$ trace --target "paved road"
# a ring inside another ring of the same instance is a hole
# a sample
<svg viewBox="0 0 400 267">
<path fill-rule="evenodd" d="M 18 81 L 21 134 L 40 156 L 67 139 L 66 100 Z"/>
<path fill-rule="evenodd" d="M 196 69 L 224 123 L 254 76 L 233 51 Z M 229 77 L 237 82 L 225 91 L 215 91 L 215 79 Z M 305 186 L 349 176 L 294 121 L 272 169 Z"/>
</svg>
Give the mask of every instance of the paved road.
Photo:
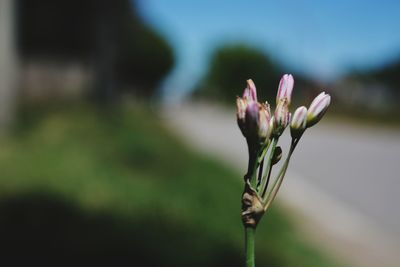
<svg viewBox="0 0 400 267">
<path fill-rule="evenodd" d="M 301 218 L 301 229 L 307 233 L 315 233 L 311 239 L 315 240 L 355 266 L 400 266 L 400 130 L 380 129 L 367 126 L 355 126 L 348 123 L 334 122 L 327 119 L 306 132 L 295 153 L 278 199 L 296 214 L 297 218 Z M 181 104 L 183 105 L 166 108 L 164 112 L 165 118 L 172 129 L 191 145 L 204 152 L 217 157 L 244 173 L 247 159 L 245 141 L 236 125 L 234 111 L 229 111 L 215 106 L 203 104 Z M 285 135 L 281 142 L 289 142 L 289 136 Z"/>
</svg>

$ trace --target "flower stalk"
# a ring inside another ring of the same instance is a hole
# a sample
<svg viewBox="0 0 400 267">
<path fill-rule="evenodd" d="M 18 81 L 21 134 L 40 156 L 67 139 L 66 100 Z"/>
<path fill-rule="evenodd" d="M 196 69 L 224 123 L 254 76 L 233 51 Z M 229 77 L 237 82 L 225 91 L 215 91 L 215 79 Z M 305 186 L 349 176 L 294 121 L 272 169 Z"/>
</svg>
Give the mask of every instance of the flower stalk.
<svg viewBox="0 0 400 267">
<path fill-rule="evenodd" d="M 245 242 L 246 262 L 246 267 L 255 267 L 255 228 L 250 227 L 246 227 L 245 230 Z"/>
<path fill-rule="evenodd" d="M 290 110 L 291 97 L 294 85 L 293 75 L 285 74 L 282 78 L 279 84 L 276 100 L 276 106 L 273 117 L 268 102 L 262 103 L 258 102 L 257 97 L 256 86 L 252 80 L 247 80 L 247 86 L 244 90 L 242 97 L 237 97 L 236 103 L 237 107 L 237 122 L 240 129 L 247 142 L 249 159 L 247 172 L 244 177 L 244 190 L 242 196 L 242 211 L 241 216 L 245 231 L 246 267 L 255 267 L 255 232 L 259 222 L 276 197 L 287 171 L 291 157 L 305 130 L 318 123 L 325 113 L 330 103 L 330 96 L 324 92 L 318 95 L 312 102 L 308 109 L 303 106 L 296 109 L 292 117 Z M 272 168 L 282 159 L 282 150 L 278 143 L 280 137 L 289 124 L 292 138 L 290 148 L 280 169 L 274 178 Z"/>
</svg>

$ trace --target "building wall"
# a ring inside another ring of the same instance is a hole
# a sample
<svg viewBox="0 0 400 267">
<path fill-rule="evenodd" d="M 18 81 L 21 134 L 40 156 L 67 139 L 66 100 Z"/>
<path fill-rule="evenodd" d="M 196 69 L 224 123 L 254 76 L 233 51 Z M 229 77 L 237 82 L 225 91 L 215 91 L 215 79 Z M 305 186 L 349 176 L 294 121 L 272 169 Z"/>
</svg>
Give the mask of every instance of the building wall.
<svg viewBox="0 0 400 267">
<path fill-rule="evenodd" d="M 76 61 L 45 60 L 34 59 L 36 60 L 25 60 L 20 65 L 19 84 L 21 101 L 24 103 L 40 103 L 64 100 L 74 100 L 81 99 L 85 96 L 88 95 L 93 82 L 93 74 L 91 68 L 88 66 Z"/>
</svg>

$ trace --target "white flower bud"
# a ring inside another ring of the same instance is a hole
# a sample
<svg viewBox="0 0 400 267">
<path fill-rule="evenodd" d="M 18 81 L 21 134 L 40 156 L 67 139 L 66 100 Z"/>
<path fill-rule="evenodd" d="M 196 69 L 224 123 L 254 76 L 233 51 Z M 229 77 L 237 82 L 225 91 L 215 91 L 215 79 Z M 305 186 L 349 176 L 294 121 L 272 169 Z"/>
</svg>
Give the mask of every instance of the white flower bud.
<svg viewBox="0 0 400 267">
<path fill-rule="evenodd" d="M 289 105 L 291 101 L 291 97 L 294 85 L 294 80 L 292 75 L 290 74 L 285 74 L 281 79 L 279 84 L 278 89 L 276 101 L 277 106 L 281 100 L 286 99 L 287 99 L 288 106 Z"/>
<path fill-rule="evenodd" d="M 281 100 L 280 100 L 275 110 L 274 117 L 275 122 L 274 127 L 274 133 L 276 136 L 280 136 L 289 123 L 290 119 L 290 114 L 288 106 L 287 99 L 285 98 Z"/>
<path fill-rule="evenodd" d="M 305 126 L 310 127 L 316 124 L 322 118 L 330 104 L 331 98 L 329 94 L 325 94 L 325 92 L 322 92 L 313 100 L 308 110 L 307 115 L 307 122 Z"/>
<path fill-rule="evenodd" d="M 298 108 L 297 108 L 292 117 L 291 124 L 290 123 L 291 134 L 293 138 L 299 137 L 305 129 L 306 128 L 307 118 L 307 108 L 303 106 L 302 106 Z"/>
<path fill-rule="evenodd" d="M 270 121 L 271 119 L 270 107 L 269 107 L 268 103 L 264 104 L 261 104 L 259 111 L 258 132 L 259 137 L 261 140 L 265 140 L 268 139 L 271 133 Z"/>
</svg>

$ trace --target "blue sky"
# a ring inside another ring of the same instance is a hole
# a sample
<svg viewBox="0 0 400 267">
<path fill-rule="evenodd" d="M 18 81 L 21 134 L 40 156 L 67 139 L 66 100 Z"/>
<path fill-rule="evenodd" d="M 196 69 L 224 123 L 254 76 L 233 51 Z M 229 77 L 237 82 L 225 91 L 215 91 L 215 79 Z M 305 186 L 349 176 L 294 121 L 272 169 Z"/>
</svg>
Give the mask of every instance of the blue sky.
<svg viewBox="0 0 400 267">
<path fill-rule="evenodd" d="M 257 0 L 155 0 L 139 0 L 139 8 L 143 18 L 164 36 L 173 47 L 177 58 L 177 65 L 165 84 L 172 98 L 183 96 L 202 76 L 206 70 L 209 57 L 215 47 L 228 43 L 245 42 L 261 49 L 280 62 L 289 70 L 299 71 L 317 79 L 331 80 L 353 68 L 368 68 L 382 64 L 400 55 L 400 1 L 382 0 L 378 1 L 344 0 L 331 1 L 319 0 L 283 0 L 279 1 Z"/>
</svg>

